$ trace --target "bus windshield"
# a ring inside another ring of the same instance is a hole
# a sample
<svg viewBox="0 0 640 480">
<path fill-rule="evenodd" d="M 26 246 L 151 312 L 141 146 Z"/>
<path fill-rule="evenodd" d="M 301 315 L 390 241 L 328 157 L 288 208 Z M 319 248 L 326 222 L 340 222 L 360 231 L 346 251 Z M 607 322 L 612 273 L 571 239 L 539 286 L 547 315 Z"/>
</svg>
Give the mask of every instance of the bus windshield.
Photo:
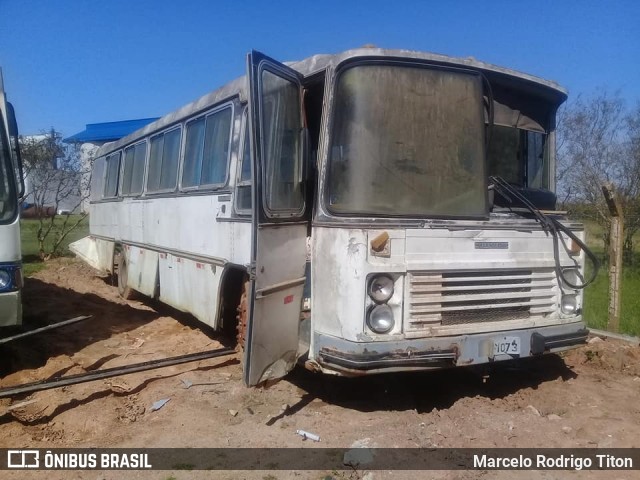
<svg viewBox="0 0 640 480">
<path fill-rule="evenodd" d="M 485 167 L 483 90 L 482 81 L 478 75 L 461 71 L 411 66 L 363 64 L 346 69 L 338 76 L 329 155 L 328 208 L 336 214 L 360 214 L 423 217 L 478 217 L 487 215 Z"/>
<path fill-rule="evenodd" d="M 10 153 L 10 147 L 4 129 L 0 128 L 0 223 L 4 223 L 13 220 L 17 206 L 16 195 L 14 190 L 13 171 Z M 0 114 L 0 124 L 3 124 L 2 116 Z"/>
</svg>

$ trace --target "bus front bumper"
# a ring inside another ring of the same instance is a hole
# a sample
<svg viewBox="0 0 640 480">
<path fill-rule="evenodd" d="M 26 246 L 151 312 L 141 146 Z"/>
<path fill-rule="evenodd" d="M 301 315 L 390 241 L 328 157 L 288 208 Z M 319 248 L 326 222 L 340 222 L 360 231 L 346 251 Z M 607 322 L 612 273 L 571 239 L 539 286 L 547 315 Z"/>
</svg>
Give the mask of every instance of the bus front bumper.
<svg viewBox="0 0 640 480">
<path fill-rule="evenodd" d="M 358 375 L 398 371 L 434 369 L 474 365 L 534 356 L 566 350 L 586 343 L 588 332 L 583 321 L 568 324 L 477 334 L 392 341 L 362 342 L 353 342 L 315 332 L 315 361 L 323 371 L 333 371 L 337 373 Z M 519 354 L 494 354 L 494 344 L 505 339 L 519 339 Z"/>
<path fill-rule="evenodd" d="M 18 325 L 22 323 L 21 291 L 16 291 L 0 294 L 0 327 Z"/>
</svg>

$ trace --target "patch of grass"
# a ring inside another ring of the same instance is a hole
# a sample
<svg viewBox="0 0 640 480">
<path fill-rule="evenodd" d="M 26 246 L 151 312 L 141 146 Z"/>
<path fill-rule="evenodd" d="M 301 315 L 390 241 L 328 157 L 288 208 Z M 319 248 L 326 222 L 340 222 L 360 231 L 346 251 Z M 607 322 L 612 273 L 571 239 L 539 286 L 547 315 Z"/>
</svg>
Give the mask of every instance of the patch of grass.
<svg viewBox="0 0 640 480">
<path fill-rule="evenodd" d="M 606 330 L 608 319 L 609 292 L 608 265 L 603 249 L 601 237 L 601 229 L 598 225 L 585 222 L 587 231 L 587 242 L 599 259 L 606 259 L 602 263 L 601 268 L 595 281 L 584 290 L 583 318 L 589 327 Z M 632 335 L 640 335 L 640 281 L 640 249 L 638 245 L 640 240 L 636 235 L 635 242 L 634 262 L 630 265 L 624 265 L 622 276 L 621 307 L 620 332 Z"/>
<path fill-rule="evenodd" d="M 622 277 L 621 306 L 620 332 L 633 335 L 640 335 L 640 294 L 640 268 L 635 264 L 634 266 L 624 266 Z M 599 329 L 606 329 L 608 318 L 608 293 L 609 285 L 607 265 L 604 265 L 593 284 L 587 287 L 585 291 L 583 312 L 584 318 L 588 326 Z"/>
<path fill-rule="evenodd" d="M 39 224 L 38 219 L 24 219 L 20 221 L 21 233 L 21 241 L 23 260 L 23 272 L 25 276 L 31 276 L 44 268 L 45 264 L 39 257 L 39 249 L 37 235 Z M 89 218 L 83 219 L 79 226 L 65 237 L 61 251 L 62 256 L 67 256 L 72 255 L 68 249 L 69 244 L 86 236 L 89 234 Z M 45 248 L 51 248 L 57 233 L 62 226 L 65 217 L 59 216 L 55 218 L 54 228 L 49 235 L 45 244 Z M 68 221 L 68 225 L 72 225 L 79 219 L 79 215 L 71 215 Z"/>
</svg>

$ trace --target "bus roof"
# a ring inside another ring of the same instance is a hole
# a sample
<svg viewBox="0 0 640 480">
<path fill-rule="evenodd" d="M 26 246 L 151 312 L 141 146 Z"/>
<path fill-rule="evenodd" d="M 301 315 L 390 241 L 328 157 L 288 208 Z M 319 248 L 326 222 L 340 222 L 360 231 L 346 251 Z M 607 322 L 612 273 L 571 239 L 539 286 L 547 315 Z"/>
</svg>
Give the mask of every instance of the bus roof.
<svg viewBox="0 0 640 480">
<path fill-rule="evenodd" d="M 516 86 L 524 91 L 540 96 L 555 105 L 559 105 L 567 99 L 567 91 L 556 82 L 514 70 L 479 61 L 472 57 L 452 57 L 435 53 L 363 47 L 336 54 L 318 54 L 299 61 L 284 63 L 306 77 L 322 72 L 330 65 L 336 66 L 350 59 L 383 58 L 414 59 L 440 65 L 463 67 L 479 71 L 492 80 Z M 238 96 L 243 103 L 247 98 L 247 85 L 246 76 L 242 76 L 174 111 L 114 142 L 108 143 L 101 147 L 95 155 L 100 156 L 123 147 L 157 131 L 162 130 L 228 99 Z"/>
</svg>

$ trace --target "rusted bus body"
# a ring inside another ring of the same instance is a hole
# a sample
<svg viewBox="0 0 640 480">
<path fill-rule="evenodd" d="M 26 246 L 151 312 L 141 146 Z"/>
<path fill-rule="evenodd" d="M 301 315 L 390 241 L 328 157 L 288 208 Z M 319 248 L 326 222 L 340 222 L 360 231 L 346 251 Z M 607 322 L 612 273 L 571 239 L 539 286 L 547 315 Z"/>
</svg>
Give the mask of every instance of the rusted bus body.
<svg viewBox="0 0 640 480">
<path fill-rule="evenodd" d="M 251 386 L 283 375 L 301 360 L 312 370 L 348 375 L 478 364 L 557 351 L 583 343 L 586 334 L 580 313 L 582 295 L 558 279 L 552 239 L 534 219 L 513 208 L 500 208 L 487 188 L 489 175 L 498 175 L 539 197 L 545 209 L 555 187 L 555 113 L 567 94 L 555 83 L 477 61 L 417 52 L 359 49 L 336 55 L 320 55 L 285 65 L 254 51 L 248 58 L 248 74 L 119 141 L 101 148 L 94 168 L 91 211 L 91 237 L 72 247 L 94 267 L 113 272 L 126 266 L 126 286 L 191 313 L 216 329 L 228 326 L 228 312 L 241 303 L 240 338 L 244 344 L 245 382 Z M 568 275 L 582 277 L 584 252 L 560 251 L 557 259 Z M 578 237 L 583 235 L 582 225 L 564 222 Z M 157 165 L 172 165 L 168 173 Z M 310 303 L 310 312 L 300 313 Z"/>
<path fill-rule="evenodd" d="M 20 324 L 22 320 L 21 292 L 22 288 L 22 266 L 20 228 L 19 219 L 19 199 L 24 193 L 24 187 L 21 163 L 19 152 L 17 125 L 12 105 L 8 102 L 5 94 L 2 73 L 0 68 L 0 327 Z"/>
</svg>

